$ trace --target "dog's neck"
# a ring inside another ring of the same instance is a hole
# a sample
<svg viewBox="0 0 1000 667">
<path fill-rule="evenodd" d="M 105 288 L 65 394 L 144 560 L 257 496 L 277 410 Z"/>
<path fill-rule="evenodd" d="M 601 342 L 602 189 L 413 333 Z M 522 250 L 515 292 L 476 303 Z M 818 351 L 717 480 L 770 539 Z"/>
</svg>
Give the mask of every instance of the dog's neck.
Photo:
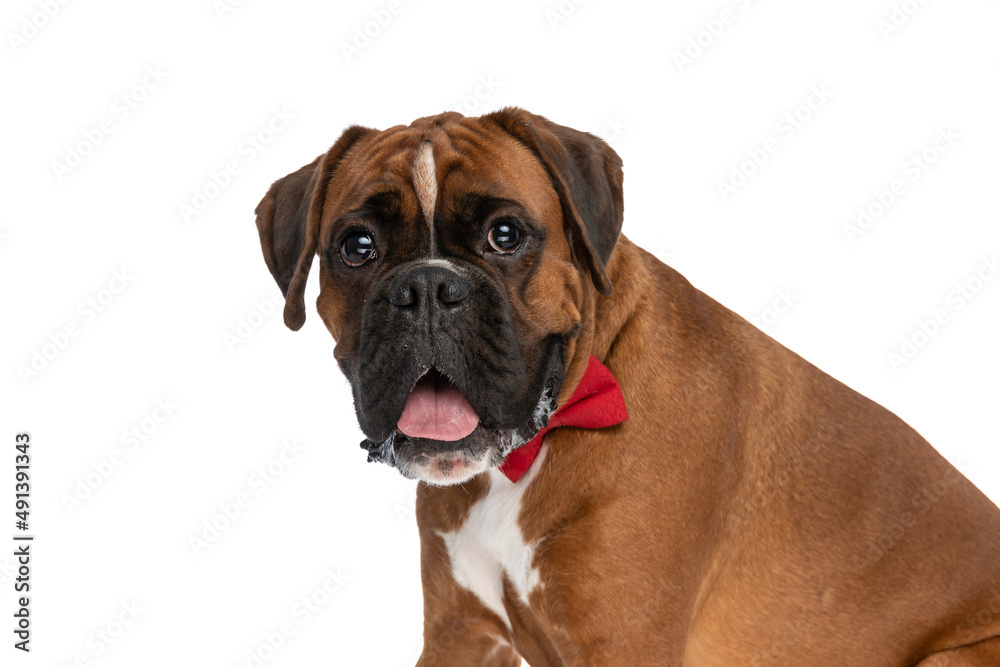
<svg viewBox="0 0 1000 667">
<path fill-rule="evenodd" d="M 568 400 L 579 383 L 587 367 L 591 354 L 606 365 L 618 337 L 640 305 L 648 271 L 641 258 L 641 251 L 622 234 L 607 266 L 607 272 L 614 287 L 613 293 L 607 297 L 602 296 L 591 284 L 586 287 L 580 309 L 582 324 L 579 335 L 568 342 L 566 354 L 566 367 L 563 386 L 557 402 L 561 405 Z M 630 276 L 629 280 L 618 279 L 626 275 Z M 597 321 L 602 322 L 601 327 L 594 326 Z"/>
</svg>

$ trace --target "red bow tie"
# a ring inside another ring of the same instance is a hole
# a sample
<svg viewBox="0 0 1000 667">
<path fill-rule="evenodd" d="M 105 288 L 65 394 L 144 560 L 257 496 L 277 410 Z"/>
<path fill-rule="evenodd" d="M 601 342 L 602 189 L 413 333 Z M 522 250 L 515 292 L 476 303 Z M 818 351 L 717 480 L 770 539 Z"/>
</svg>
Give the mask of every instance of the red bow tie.
<svg viewBox="0 0 1000 667">
<path fill-rule="evenodd" d="M 586 428 L 602 428 L 618 424 L 628 420 L 628 414 L 620 387 L 612 372 L 594 357 L 590 356 L 587 368 L 580 382 L 567 403 L 559 407 L 549 420 L 548 424 L 530 441 L 510 453 L 499 470 L 513 482 L 517 482 L 527 471 L 539 453 L 544 435 L 549 431 L 560 426 L 570 426 Z"/>
</svg>

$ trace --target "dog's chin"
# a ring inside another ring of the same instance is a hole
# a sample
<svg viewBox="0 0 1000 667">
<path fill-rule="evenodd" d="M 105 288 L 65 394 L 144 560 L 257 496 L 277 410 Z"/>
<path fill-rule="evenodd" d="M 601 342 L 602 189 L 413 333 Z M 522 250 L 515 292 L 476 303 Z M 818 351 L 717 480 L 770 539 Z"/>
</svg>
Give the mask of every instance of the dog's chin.
<svg viewBox="0 0 1000 667">
<path fill-rule="evenodd" d="M 518 430 L 492 430 L 479 425 L 470 435 L 452 442 L 410 437 L 398 430 L 385 441 L 377 444 L 367 439 L 361 446 L 369 450 L 369 460 L 383 462 L 396 468 L 406 478 L 418 480 L 437 486 L 448 486 L 462 483 L 489 469 L 501 465 L 508 454 L 527 440 L 518 435 Z"/>
<path fill-rule="evenodd" d="M 433 454 L 419 454 L 411 460 L 398 462 L 397 466 L 403 476 L 437 486 L 448 486 L 461 484 L 492 467 L 491 458 L 488 454 L 474 457 L 466 452 L 458 451 L 452 451 Z"/>
</svg>

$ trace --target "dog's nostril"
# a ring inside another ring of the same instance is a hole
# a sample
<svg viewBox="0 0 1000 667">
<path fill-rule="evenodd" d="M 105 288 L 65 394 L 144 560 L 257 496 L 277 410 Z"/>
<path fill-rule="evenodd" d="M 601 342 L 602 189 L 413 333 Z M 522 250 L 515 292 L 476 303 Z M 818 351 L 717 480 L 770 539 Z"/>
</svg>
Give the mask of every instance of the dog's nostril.
<svg viewBox="0 0 1000 667">
<path fill-rule="evenodd" d="M 390 292 L 389 299 L 392 306 L 402 308 L 411 307 L 416 305 L 418 301 L 417 293 L 412 284 L 406 283 L 401 283 L 394 286 Z"/>
<path fill-rule="evenodd" d="M 438 267 L 420 267 L 400 276 L 389 292 L 389 302 L 393 307 L 410 309 L 419 308 L 441 309 L 442 308 L 453 309 L 466 301 L 469 295 L 469 286 L 462 277 L 450 270 Z"/>
<path fill-rule="evenodd" d="M 438 299 L 442 304 L 450 306 L 455 305 L 465 300 L 468 296 L 468 287 L 465 281 L 457 280 L 446 280 L 441 283 L 438 292 Z"/>
</svg>

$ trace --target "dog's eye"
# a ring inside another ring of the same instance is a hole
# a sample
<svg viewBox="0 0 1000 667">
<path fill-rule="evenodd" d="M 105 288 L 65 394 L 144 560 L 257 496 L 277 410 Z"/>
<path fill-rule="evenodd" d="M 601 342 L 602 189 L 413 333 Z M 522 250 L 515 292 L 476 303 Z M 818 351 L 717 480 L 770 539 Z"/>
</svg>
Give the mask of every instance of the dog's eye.
<svg viewBox="0 0 1000 667">
<path fill-rule="evenodd" d="M 340 252 L 342 258 L 347 265 L 354 267 L 359 266 L 375 256 L 375 248 L 373 239 L 370 233 L 363 231 L 354 231 L 347 235 L 343 241 Z"/>
<path fill-rule="evenodd" d="M 495 222 L 490 229 L 488 239 L 491 247 L 496 251 L 502 253 L 512 253 L 518 248 L 521 242 L 521 235 L 510 219 L 502 218 Z"/>
</svg>

